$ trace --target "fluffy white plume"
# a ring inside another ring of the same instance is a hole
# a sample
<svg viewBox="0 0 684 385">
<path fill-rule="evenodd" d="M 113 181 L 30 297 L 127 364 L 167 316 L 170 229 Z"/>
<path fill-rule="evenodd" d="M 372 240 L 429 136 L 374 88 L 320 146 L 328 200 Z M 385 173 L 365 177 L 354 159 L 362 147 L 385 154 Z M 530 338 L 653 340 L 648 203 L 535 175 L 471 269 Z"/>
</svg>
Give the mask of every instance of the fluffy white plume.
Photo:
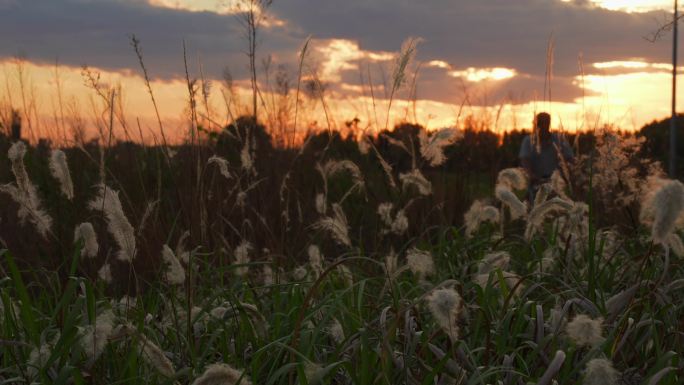
<svg viewBox="0 0 684 385">
<path fill-rule="evenodd" d="M 210 157 L 208 161 L 208 164 L 216 164 L 219 168 L 219 170 L 222 176 L 223 176 L 227 179 L 232 179 L 232 177 L 229 171 L 229 165 L 228 161 L 224 158 L 215 155 L 211 157 Z"/>
<path fill-rule="evenodd" d="M 570 202 L 558 197 L 556 197 L 535 205 L 530 212 L 527 218 L 527 224 L 525 232 L 525 239 L 530 240 L 535 233 L 542 225 L 547 216 L 552 212 L 565 213 L 573 209 L 573 202 Z"/>
<path fill-rule="evenodd" d="M 528 183 L 527 176 L 525 172 L 522 168 L 508 168 L 499 172 L 497 179 L 497 186 L 502 185 L 508 186 L 512 190 L 523 190 L 527 189 Z"/>
<path fill-rule="evenodd" d="M 224 363 L 219 363 L 213 364 L 207 366 L 203 374 L 192 382 L 192 385 L 251 385 L 251 381 L 239 371 Z"/>
<path fill-rule="evenodd" d="M 340 205 L 336 203 L 332 204 L 333 217 L 324 217 L 313 225 L 316 229 L 324 230 L 330 232 L 334 239 L 345 246 L 351 246 L 351 241 L 348 232 L 348 225 L 346 216 Z"/>
<path fill-rule="evenodd" d="M 605 359 L 591 359 L 586 365 L 585 377 L 583 383 L 585 385 L 618 385 L 619 373 L 613 366 L 612 361 Z"/>
<path fill-rule="evenodd" d="M 136 254 L 136 247 L 135 232 L 133 227 L 125 216 L 117 191 L 112 190 L 104 184 L 98 186 L 98 194 L 88 205 L 91 210 L 102 210 L 106 218 L 109 232 L 113 237 L 119 248 L 117 256 L 120 260 L 129 262 L 133 260 Z"/>
<path fill-rule="evenodd" d="M 52 176 L 59 181 L 61 192 L 70 200 L 72 200 L 74 196 L 74 190 L 69 168 L 68 165 L 66 155 L 62 150 L 56 149 L 51 152 L 49 165 Z"/>
<path fill-rule="evenodd" d="M 497 224 L 500 218 L 499 211 L 496 207 L 484 204 L 482 201 L 476 200 L 471 206 L 469 210 L 464 215 L 464 220 L 466 228 L 466 237 L 471 237 L 474 232 L 484 223 L 490 223 Z"/>
<path fill-rule="evenodd" d="M 461 307 L 463 302 L 461 296 L 452 288 L 440 288 L 442 289 L 433 290 L 427 298 L 428 307 L 436 321 L 453 342 L 459 339 L 459 327 L 457 323 Z"/>
<path fill-rule="evenodd" d="M 315 206 L 316 210 L 319 214 L 324 215 L 327 211 L 327 205 L 326 196 L 320 193 L 316 195 L 315 202 Z"/>
<path fill-rule="evenodd" d="M 165 244 L 162 249 L 162 258 L 164 262 L 165 266 L 163 277 L 166 282 L 172 285 L 182 285 L 185 281 L 185 270 L 178 259 L 174 254 L 173 250 L 169 246 Z"/>
<path fill-rule="evenodd" d="M 420 171 L 419 169 L 413 169 L 411 172 L 407 173 L 400 174 L 399 178 L 402 183 L 402 186 L 404 189 L 411 185 L 416 186 L 420 194 L 426 196 L 432 194 L 432 186 L 431 184 Z"/>
<path fill-rule="evenodd" d="M 81 256 L 86 257 L 93 258 L 97 256 L 99 248 L 95 231 L 92 224 L 88 222 L 80 223 L 75 229 L 74 234 L 74 243 L 82 240 L 84 244 L 81 252 Z"/>
<path fill-rule="evenodd" d="M 245 266 L 251 261 L 250 260 L 249 252 L 252 248 L 251 244 L 244 240 L 234 249 L 235 263 L 239 265 L 244 265 L 244 266 L 240 266 L 235 269 L 235 274 L 241 277 L 245 277 L 249 271 L 249 266 Z"/>
<path fill-rule="evenodd" d="M 23 142 L 19 141 L 12 145 L 8 151 L 8 157 L 11 162 L 13 174 L 15 175 L 16 185 L 8 184 L 0 186 L 0 191 L 7 194 L 19 205 L 18 216 L 22 224 L 28 219 L 34 225 L 41 236 L 46 237 L 52 226 L 52 218 L 42 208 L 42 204 L 37 193 L 36 188 L 30 180 L 26 171 L 23 161 L 24 156 L 26 152 L 26 147 Z"/>
<path fill-rule="evenodd" d="M 109 263 L 105 263 L 98 271 L 98 277 L 107 283 L 111 283 L 113 279 L 111 268 L 111 266 Z"/>
<path fill-rule="evenodd" d="M 651 182 L 651 186 L 642 204 L 642 209 L 640 215 L 642 222 L 646 224 L 652 224 L 652 237 L 655 243 L 665 244 L 670 236 L 676 228 L 677 223 L 684 211 L 684 184 L 675 180 L 656 180 Z"/>
<path fill-rule="evenodd" d="M 142 357 L 148 364 L 156 369 L 159 373 L 168 378 L 171 378 L 175 376 L 175 369 L 172 363 L 160 348 L 150 340 L 143 335 L 139 335 L 139 340 L 138 344 Z"/>
<path fill-rule="evenodd" d="M 314 279 L 318 279 L 318 277 L 322 274 L 323 270 L 323 258 L 320 251 L 319 247 L 315 245 L 310 245 L 308 248 L 309 265 L 313 273 Z"/>
<path fill-rule="evenodd" d="M 458 137 L 459 131 L 453 128 L 444 128 L 428 136 L 424 129 L 419 132 L 420 150 L 421 155 L 429 162 L 431 166 L 438 166 L 444 163 L 446 159 L 443 151 L 445 147 L 453 143 Z"/>
<path fill-rule="evenodd" d="M 80 343 L 90 361 L 94 361 L 100 356 L 107 344 L 113 329 L 115 317 L 111 310 L 108 310 L 96 316 L 96 321 L 94 325 L 90 325 L 84 329 L 81 335 Z"/>
<path fill-rule="evenodd" d="M 519 199 L 515 193 L 511 190 L 509 186 L 505 185 L 497 185 L 495 190 L 495 194 L 498 199 L 505 205 L 510 209 L 511 219 L 514 220 L 525 216 L 527 212 L 527 205 Z"/>
<path fill-rule="evenodd" d="M 418 276 L 420 280 L 423 280 L 426 276 L 434 274 L 434 262 L 432 257 L 430 253 L 426 251 L 420 250 L 416 248 L 411 248 L 407 253 L 407 263 L 410 269 L 414 274 Z"/>
<path fill-rule="evenodd" d="M 603 320 L 602 318 L 592 319 L 586 315 L 582 314 L 578 314 L 567 324 L 566 331 L 568 336 L 573 342 L 579 346 L 587 346 L 594 347 L 602 343 L 604 339 L 602 336 L 602 326 Z"/>
<path fill-rule="evenodd" d="M 505 251 L 500 251 L 496 252 L 493 252 L 485 255 L 483 259 L 479 262 L 478 267 L 478 274 L 487 274 L 498 269 L 504 270 L 508 268 L 511 257 L 509 253 Z"/>
</svg>

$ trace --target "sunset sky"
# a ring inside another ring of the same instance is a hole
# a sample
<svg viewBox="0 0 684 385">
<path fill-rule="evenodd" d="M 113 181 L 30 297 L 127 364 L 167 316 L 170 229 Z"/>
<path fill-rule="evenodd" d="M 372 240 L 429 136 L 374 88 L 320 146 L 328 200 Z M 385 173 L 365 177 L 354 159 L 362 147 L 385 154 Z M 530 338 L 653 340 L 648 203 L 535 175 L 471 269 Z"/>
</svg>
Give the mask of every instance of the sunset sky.
<svg viewBox="0 0 684 385">
<path fill-rule="evenodd" d="M 312 39 L 305 72 L 315 71 L 327 86 L 326 97 L 337 127 L 356 116 L 365 125 L 384 127 L 386 105 L 382 79 L 390 76 L 395 55 L 407 37 L 421 38 L 417 55 L 409 75 L 419 65 L 416 87 L 416 120 L 431 128 L 460 125 L 462 117 L 470 113 L 491 119 L 493 129 L 528 128 L 534 111 L 549 110 L 554 118 L 552 125 L 570 130 L 607 122 L 630 130 L 670 114 L 671 34 L 653 43 L 645 39 L 671 16 L 672 1 L 659 0 L 343 0 L 273 0 L 259 38 L 259 63 L 270 54 L 273 72 L 280 67 L 296 83 L 299 51 L 309 35 Z M 129 36 L 134 33 L 141 41 L 145 63 L 153 80 L 152 85 L 167 130 L 179 134 L 185 130 L 187 99 L 182 43 L 185 38 L 192 77 L 199 77 L 199 62 L 205 77 L 212 80 L 210 103 L 214 121 L 227 122 L 221 87 L 224 68 L 229 67 L 238 93 L 247 96 L 249 83 L 242 27 L 233 11 L 236 0 L 0 0 L 0 106 L 22 109 L 27 97 L 43 123 L 36 124 L 36 136 L 58 134 L 53 117 L 59 115 L 58 92 L 61 96 L 63 116 L 78 111 L 86 121 L 103 114 L 94 91 L 85 86 L 81 69 L 84 64 L 101 74 L 101 82 L 107 86 L 122 85 L 124 110 L 130 124 L 139 118 L 144 132 L 155 132 L 154 113 Z M 553 35 L 553 73 L 550 103 L 543 101 L 548 41 Z M 408 86 L 399 92 L 389 123 L 405 118 L 410 91 Z M 314 103 L 304 116 L 307 125 L 315 119 L 323 127 L 321 109 Z M 368 86 L 369 74 L 377 100 L 374 114 Z M 16 56 L 26 58 L 18 67 Z M 684 107 L 684 90 L 678 99 Z M 20 80 L 25 84 L 22 98 Z M 264 93 L 270 88 L 262 82 Z"/>
</svg>

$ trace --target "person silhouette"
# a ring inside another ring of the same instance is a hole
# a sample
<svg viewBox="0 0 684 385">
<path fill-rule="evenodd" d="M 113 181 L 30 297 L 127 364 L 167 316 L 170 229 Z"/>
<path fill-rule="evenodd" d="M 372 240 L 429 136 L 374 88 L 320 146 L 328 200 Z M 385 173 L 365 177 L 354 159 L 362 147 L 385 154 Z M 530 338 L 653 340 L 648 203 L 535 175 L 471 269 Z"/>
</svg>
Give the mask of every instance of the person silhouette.
<svg viewBox="0 0 684 385">
<path fill-rule="evenodd" d="M 551 118 L 549 114 L 545 112 L 540 112 L 535 116 L 534 123 L 534 128 L 532 134 L 525 137 L 522 142 L 519 154 L 520 163 L 527 173 L 529 178 L 528 199 L 532 202 L 537 191 L 540 185 L 549 181 L 552 175 L 561 165 L 561 161 L 570 162 L 573 160 L 573 151 L 569 144 L 557 133 L 551 133 L 550 128 Z"/>
</svg>

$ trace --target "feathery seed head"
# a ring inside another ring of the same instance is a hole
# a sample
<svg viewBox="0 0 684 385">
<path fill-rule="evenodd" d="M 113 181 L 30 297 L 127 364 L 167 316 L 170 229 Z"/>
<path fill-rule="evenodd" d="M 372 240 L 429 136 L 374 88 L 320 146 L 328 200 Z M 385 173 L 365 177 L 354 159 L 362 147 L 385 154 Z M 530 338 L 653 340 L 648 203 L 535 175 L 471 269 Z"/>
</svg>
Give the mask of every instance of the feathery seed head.
<svg viewBox="0 0 684 385">
<path fill-rule="evenodd" d="M 342 208 L 337 202 L 332 205 L 333 216 L 331 217 L 325 216 L 313 225 L 314 228 L 330 232 L 333 237 L 338 243 L 350 247 L 351 243 L 348 232 L 349 230 L 346 216 Z"/>
<path fill-rule="evenodd" d="M 99 248 L 95 231 L 92 224 L 88 222 L 80 223 L 75 229 L 74 234 L 74 241 L 77 242 L 82 239 L 84 243 L 81 253 L 81 256 L 86 257 L 93 258 L 97 256 Z"/>
<path fill-rule="evenodd" d="M 235 248 L 234 254 L 235 256 L 235 263 L 240 265 L 247 264 L 250 262 L 249 252 L 252 248 L 251 244 L 244 240 Z M 244 278 L 247 274 L 249 270 L 249 266 L 240 266 L 235 269 L 235 274 L 239 276 Z"/>
<path fill-rule="evenodd" d="M 345 337 L 344 330 L 340 322 L 335 318 L 333 318 L 328 328 L 328 332 L 333 339 L 336 343 L 340 344 L 344 341 Z"/>
<path fill-rule="evenodd" d="M 159 373 L 168 378 L 171 378 L 175 376 L 175 369 L 171 361 L 167 357 L 160 347 L 153 343 L 153 342 L 143 335 L 139 335 L 138 347 L 139 347 L 142 357 L 148 364 L 156 369 Z"/>
<path fill-rule="evenodd" d="M 322 274 L 323 270 L 323 259 L 320 250 L 318 246 L 313 244 L 308 247 L 307 253 L 308 251 L 309 263 L 310 267 L 313 273 L 314 279 L 318 279 L 318 277 Z"/>
<path fill-rule="evenodd" d="M 316 195 L 315 202 L 315 206 L 317 213 L 318 213 L 324 216 L 327 211 L 327 206 L 326 195 L 320 193 Z"/>
<path fill-rule="evenodd" d="M 443 164 L 446 159 L 443 148 L 453 143 L 459 137 L 459 131 L 454 128 L 443 128 L 428 137 L 427 133 L 422 129 L 419 134 L 420 150 L 421 155 L 434 167 Z"/>
<path fill-rule="evenodd" d="M 478 274 L 486 274 L 497 269 L 501 269 L 503 270 L 507 269 L 510 261 L 511 256 L 508 252 L 504 251 L 500 251 L 496 252 L 493 252 L 485 255 L 478 265 Z"/>
<path fill-rule="evenodd" d="M 109 337 L 112 333 L 115 319 L 113 312 L 108 310 L 96 316 L 96 323 L 85 328 L 81 336 L 80 343 L 90 361 L 94 361 L 100 356 L 107 344 Z"/>
<path fill-rule="evenodd" d="M 583 385 L 618 385 L 619 372 L 614 368 L 612 363 L 610 360 L 597 358 L 589 361 L 586 365 L 586 370 Z"/>
<path fill-rule="evenodd" d="M 391 226 L 392 222 L 393 222 L 391 213 L 393 208 L 393 204 L 389 202 L 384 202 L 386 203 L 381 203 L 378 207 L 377 212 L 380 218 L 386 226 Z"/>
<path fill-rule="evenodd" d="M 229 180 L 232 179 L 232 175 L 230 174 L 228 161 L 224 158 L 215 155 L 211 157 L 210 157 L 208 161 L 208 164 L 216 164 L 219 168 L 220 174 L 224 177 Z"/>
<path fill-rule="evenodd" d="M 508 168 L 499 172 L 497 179 L 497 186 L 506 186 L 512 190 L 523 190 L 527 189 L 528 185 L 528 179 L 524 169 L 520 168 Z"/>
<path fill-rule="evenodd" d="M 98 185 L 98 194 L 88 205 L 91 210 L 103 210 L 107 221 L 109 231 L 119 247 L 119 251 L 117 255 L 120 260 L 131 262 L 134 258 L 136 254 L 136 245 L 135 232 L 133 227 L 125 216 L 117 191 L 112 190 L 104 184 Z"/>
<path fill-rule="evenodd" d="M 648 223 L 652 221 L 652 237 L 655 243 L 663 244 L 676 228 L 677 222 L 684 210 L 684 184 L 675 180 L 668 180 L 651 183 L 654 187 L 647 195 L 645 200 L 642 204 L 642 211 L 640 216 L 643 222 Z"/>
<path fill-rule="evenodd" d="M 458 292 L 452 288 L 440 288 L 432 291 L 427 298 L 428 307 L 437 322 L 454 343 L 459 337 L 459 327 L 457 322 L 462 305 L 462 299 Z"/>
<path fill-rule="evenodd" d="M 566 331 L 568 336 L 573 342 L 579 346 L 585 346 L 594 347 L 602 343 L 605 340 L 602 336 L 602 326 L 603 320 L 602 318 L 592 319 L 586 315 L 582 314 L 578 314 L 567 324 Z"/>
<path fill-rule="evenodd" d="M 111 267 L 109 263 L 105 263 L 98 271 L 98 277 L 102 280 L 107 283 L 111 283 L 113 279 L 112 274 Z"/>
<path fill-rule="evenodd" d="M 66 155 L 62 150 L 56 149 L 51 152 L 49 165 L 51 173 L 55 179 L 59 181 L 62 193 L 70 200 L 72 200 L 74 196 L 74 189 L 68 165 Z"/>
<path fill-rule="evenodd" d="M 251 381 L 241 372 L 224 363 L 219 363 L 215 364 L 207 365 L 203 374 L 192 382 L 192 385 L 251 385 Z"/>
<path fill-rule="evenodd" d="M 522 202 L 517 196 L 511 189 L 508 185 L 502 184 L 498 184 L 495 189 L 495 195 L 503 204 L 509 208 L 511 215 L 511 219 L 515 220 L 516 218 L 524 217 L 527 213 L 527 204 Z"/>
<path fill-rule="evenodd" d="M 474 232 L 478 229 L 481 224 L 486 223 L 491 223 L 496 224 L 499 222 L 500 218 L 499 210 L 493 206 L 484 204 L 481 200 L 475 200 L 469 209 L 464 215 L 464 220 L 466 227 L 466 237 L 471 237 Z"/>
<path fill-rule="evenodd" d="M 427 276 L 434 274 L 434 262 L 432 257 L 430 253 L 426 251 L 420 250 L 416 248 L 411 248 L 407 253 L 407 263 L 409 267 L 413 274 L 417 275 L 420 280 L 422 280 Z"/>
<path fill-rule="evenodd" d="M 427 180 L 417 167 L 408 173 L 404 173 L 400 174 L 399 178 L 402 183 L 402 187 L 405 189 L 409 186 L 415 186 L 420 194 L 426 196 L 432 194 L 432 187 L 431 182 Z"/>
<path fill-rule="evenodd" d="M 400 235 L 404 233 L 408 230 L 409 225 L 409 221 L 406 215 L 404 210 L 399 210 L 396 214 L 395 218 L 391 225 L 391 231 L 396 234 Z"/>
<path fill-rule="evenodd" d="M 182 285 L 185 281 L 185 270 L 182 266 L 179 260 L 177 259 L 172 250 L 169 246 L 165 244 L 162 249 L 162 258 L 165 265 L 165 270 L 163 274 L 163 277 L 166 282 L 172 285 Z"/>
</svg>

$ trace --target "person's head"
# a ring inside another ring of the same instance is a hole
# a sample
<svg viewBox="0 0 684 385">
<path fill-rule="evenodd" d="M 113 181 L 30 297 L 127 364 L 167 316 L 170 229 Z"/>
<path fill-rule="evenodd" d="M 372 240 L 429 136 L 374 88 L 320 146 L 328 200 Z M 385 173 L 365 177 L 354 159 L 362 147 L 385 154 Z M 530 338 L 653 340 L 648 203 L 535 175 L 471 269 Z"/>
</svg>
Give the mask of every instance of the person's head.
<svg viewBox="0 0 684 385">
<path fill-rule="evenodd" d="M 545 112 L 541 112 L 536 115 L 535 120 L 535 128 L 539 133 L 540 135 L 545 136 L 549 133 L 550 129 L 550 122 L 551 118 L 549 114 Z"/>
</svg>

